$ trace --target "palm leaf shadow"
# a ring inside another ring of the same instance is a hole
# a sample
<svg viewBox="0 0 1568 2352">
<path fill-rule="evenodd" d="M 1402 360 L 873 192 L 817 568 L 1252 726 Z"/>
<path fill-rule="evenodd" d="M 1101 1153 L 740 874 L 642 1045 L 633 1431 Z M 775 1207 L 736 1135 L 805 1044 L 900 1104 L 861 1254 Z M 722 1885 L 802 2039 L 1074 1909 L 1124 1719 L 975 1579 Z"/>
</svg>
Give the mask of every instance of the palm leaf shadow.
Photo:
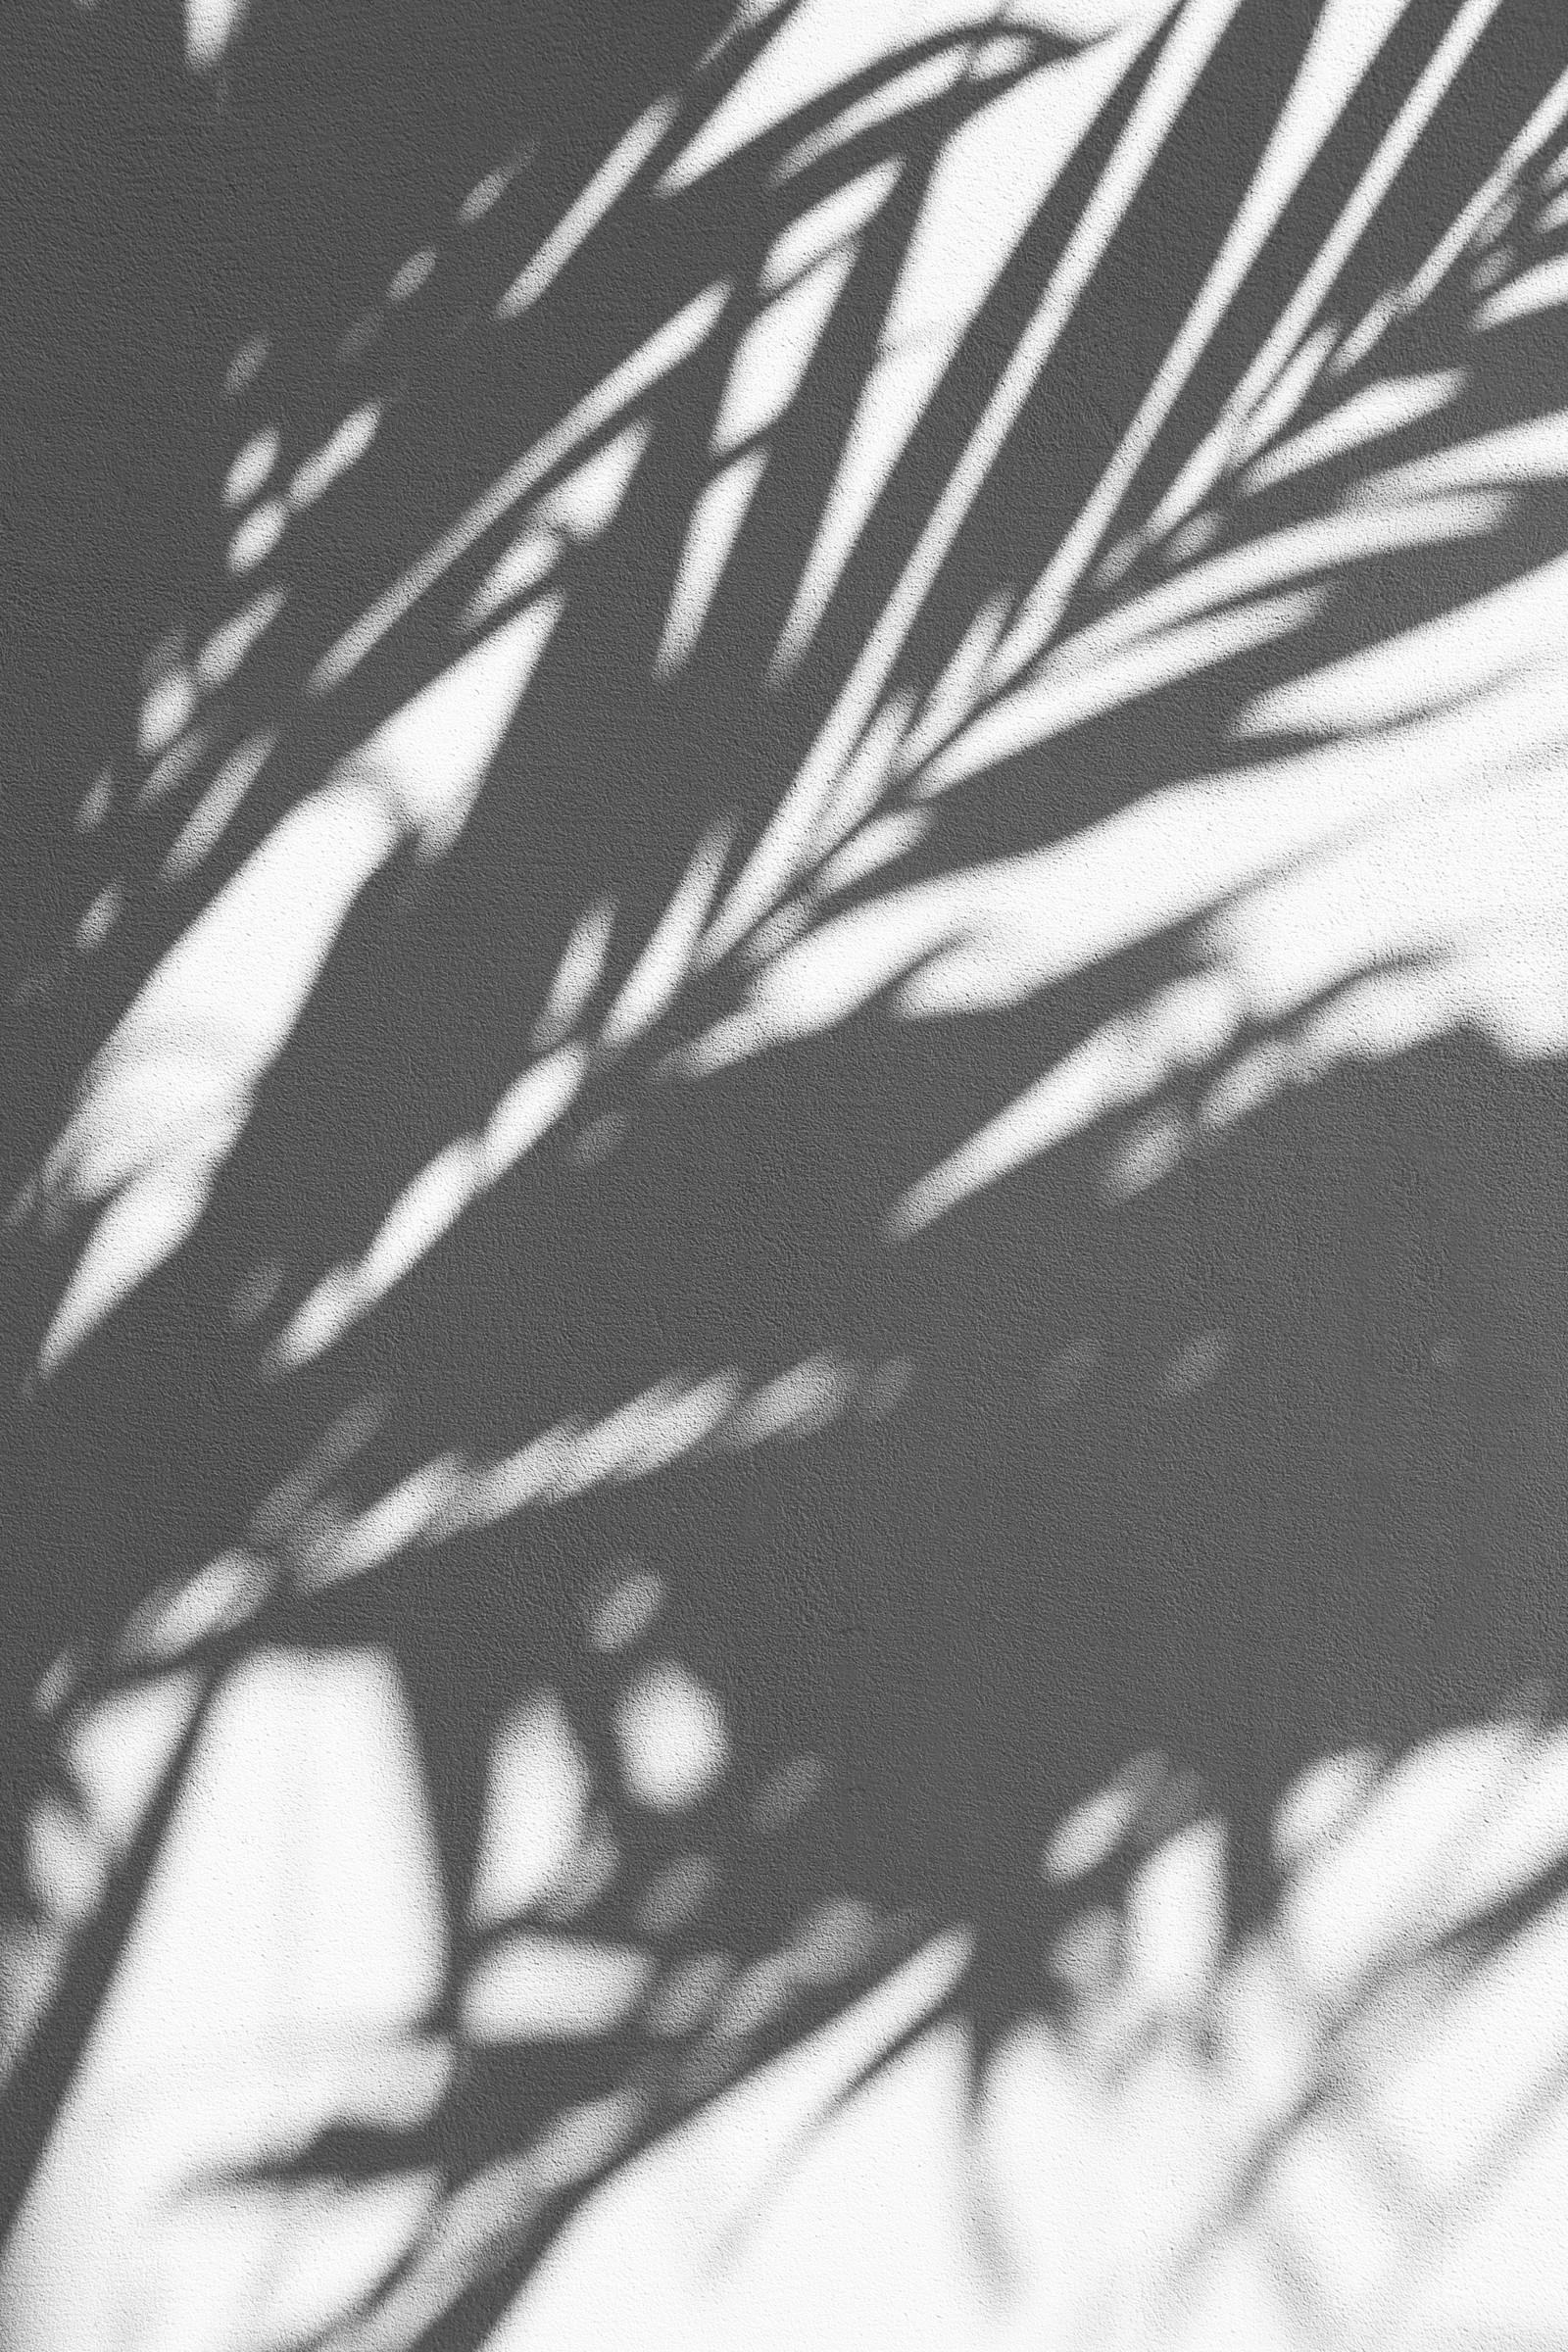
<svg viewBox="0 0 1568 2352">
<path fill-rule="evenodd" d="M 1476 1565 L 1540 1604 L 1541 1536 L 1509 1500 L 1533 1397 L 1483 1468 L 1489 1510 L 1475 1501 L 1473 1421 L 1438 1381 L 1396 1379 L 1460 1319 L 1478 1379 L 1495 1393 L 1536 1268 L 1474 1176 L 1477 1141 L 1524 1119 L 1545 1163 L 1561 1114 L 1473 1049 L 1444 1048 L 1284 1105 L 1107 1220 L 1095 1135 L 887 1259 L 881 1208 L 1107 1010 L 1184 964 L 1188 939 L 1160 936 L 1058 994 L 955 1023 L 890 1026 L 876 999 L 828 1032 L 688 1084 L 626 1063 L 597 1071 L 563 1128 L 331 1352 L 246 1409 L 245 1491 L 260 1497 L 345 1401 L 391 1390 L 397 1408 L 360 1459 L 345 1514 L 433 1456 L 481 1463 L 568 1416 L 601 1416 L 677 1369 L 848 1364 L 839 1411 L 816 1435 L 711 1451 L 628 1487 L 557 1501 L 517 1529 L 470 1524 L 317 1603 L 310 1639 L 390 1639 L 407 1665 L 452 1858 L 449 1897 L 460 1925 L 488 1728 L 526 1657 L 529 1675 L 581 1686 L 578 1597 L 607 1563 L 633 1554 L 657 1566 L 672 1595 L 672 1642 L 722 1699 L 738 1756 L 726 1800 L 742 1806 L 798 1748 L 840 1749 L 828 1866 L 890 1919 L 978 1926 L 973 2011 L 999 2026 L 1037 1995 L 1053 1899 L 1020 1864 L 1059 1813 L 1151 1742 L 1201 1770 L 1238 1809 L 1243 1923 L 1272 1892 L 1261 1829 L 1298 1764 L 1367 1733 L 1396 1746 L 1482 1709 L 1556 1642 L 1487 1589 Z M 739 809 L 754 831 L 804 754 L 831 638 L 758 748 L 750 698 L 812 513 L 801 470 L 841 438 L 845 388 L 823 372 L 808 380 L 772 459 L 792 497 L 743 531 L 704 657 L 668 689 L 643 688 L 658 628 L 635 569 L 662 540 L 666 570 L 706 470 L 705 432 L 675 416 L 584 585 L 574 637 L 551 649 L 501 762 L 538 771 L 573 730 L 574 769 L 542 811 L 490 794 L 441 875 L 390 870 L 351 923 L 192 1245 L 94 1345 L 93 1379 L 112 1395 L 177 1308 L 193 1336 L 250 1256 L 268 1254 L 255 1205 L 285 1169 L 292 1266 L 268 1323 L 274 1333 L 345 1247 L 361 1249 L 392 1188 L 494 1095 L 564 949 L 579 907 L 564 891 L 614 815 L 612 889 L 627 918 L 603 983 L 608 1001 L 669 897 L 708 815 Z M 1128 757 L 1097 742 L 1048 811 L 1023 762 L 997 772 L 914 866 L 1071 830 L 1115 805 Z M 822 1881 L 820 1852 L 793 1879 L 734 1833 L 722 1926 L 741 1963 L 765 1957 Z M 623 2078 L 632 2050 L 612 2042 L 494 2093 L 487 2148 L 466 2106 L 454 2169 L 473 2176 L 516 2140 L 519 2095 L 566 2110 Z M 173 1421 L 205 1391 L 184 1458 L 200 1463 L 251 1386 L 255 1340 L 158 1400 Z M 890 516 L 944 473 L 974 395 L 960 365 L 888 497 Z M 415 959 L 421 946 L 497 1005 L 497 1027 L 465 1058 Z M 908 659 L 927 676 L 971 615 L 989 511 Z M 1385 623 L 1348 599 L 1283 663 L 1320 663 Z M 859 642 L 885 559 L 870 537 L 832 617 L 846 647 Z M 469 2325 L 480 2327 L 540 2248 L 502 2230 Z M 1260 1555 L 1291 1598 L 1290 1643 L 1261 1647 L 1252 1608 Z M 723 972 L 680 1007 L 687 1036 L 735 1007 L 745 982 Z M 1047 227 L 971 336 L 983 354 L 1050 245 Z M 696 420 L 710 415 L 734 339 L 680 387 Z M 454 1724 L 453 1675 L 490 1658 L 494 1687 Z M 1185 1348 L 1218 1331 L 1230 1351 L 1196 1387 L 1180 1375 Z M 1360 1295 L 1318 1298 L 1314 1270 L 1353 1251 Z M 382 1057 L 345 1088 L 344 1042 L 375 1021 Z M 907 1394 L 877 1419 L 875 1368 L 909 1363 Z M 1423 600 L 1475 594 L 1475 570 L 1420 583 Z M 616 680 L 626 703 L 597 728 L 588 702 Z M 670 800 L 634 799 L 638 773 L 673 777 Z M 328 1171 L 315 1143 L 329 1099 L 338 1150 Z M 399 1058 L 420 1068 L 418 1099 L 390 1091 Z M 1021 477 L 1003 463 L 993 503 L 1016 509 Z M 415 977 L 379 1003 L 390 949 Z M 703 1250 L 694 1260 L 684 1206 L 705 1202 Z M 1535 559 L 1489 543 L 1482 571 Z M 200 1557 L 210 1531 L 177 1531 L 175 1552 Z M 707 2094 L 758 2054 L 745 2045 L 719 2070 Z M 1385 1465 L 1375 1520 L 1368 1464 Z"/>
</svg>

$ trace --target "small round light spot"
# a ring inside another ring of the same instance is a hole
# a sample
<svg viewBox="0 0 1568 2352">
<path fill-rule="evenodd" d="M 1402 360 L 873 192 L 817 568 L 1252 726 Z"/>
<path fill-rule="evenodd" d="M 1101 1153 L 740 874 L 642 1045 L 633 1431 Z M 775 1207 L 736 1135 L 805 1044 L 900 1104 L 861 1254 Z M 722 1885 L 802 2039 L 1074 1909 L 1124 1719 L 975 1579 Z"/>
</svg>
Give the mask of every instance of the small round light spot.
<svg viewBox="0 0 1568 2352">
<path fill-rule="evenodd" d="M 615 1729 L 624 1780 L 633 1798 L 654 1811 L 673 1811 L 695 1804 L 712 1789 L 728 1763 L 729 1743 L 722 1709 L 715 1695 L 683 1666 L 666 1662 L 643 1672 L 624 1691 L 615 1709 Z"/>
</svg>

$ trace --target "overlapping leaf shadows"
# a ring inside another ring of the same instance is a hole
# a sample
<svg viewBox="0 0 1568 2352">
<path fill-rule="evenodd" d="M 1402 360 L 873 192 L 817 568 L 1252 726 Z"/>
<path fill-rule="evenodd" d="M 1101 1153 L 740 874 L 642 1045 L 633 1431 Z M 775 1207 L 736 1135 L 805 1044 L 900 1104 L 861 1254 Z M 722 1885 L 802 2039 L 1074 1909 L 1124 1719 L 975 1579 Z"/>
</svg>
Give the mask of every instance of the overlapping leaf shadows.
<svg viewBox="0 0 1568 2352">
<path fill-rule="evenodd" d="M 1524 722 L 1498 684 L 1533 688 L 1543 773 L 1558 748 L 1546 670 L 1493 661 L 1487 598 L 1540 629 L 1561 547 L 1557 313 L 1540 292 L 1558 235 L 1543 24 L 1528 11 L 1410 11 L 1334 78 L 1317 13 L 1198 8 L 1072 61 L 990 24 L 899 56 L 694 171 L 690 141 L 755 64 L 743 47 L 678 116 L 646 119 L 590 203 L 506 282 L 496 354 L 431 358 L 343 470 L 364 541 L 276 514 L 281 607 L 220 699 L 188 772 L 150 794 L 149 860 L 178 846 L 234 741 L 280 732 L 179 889 L 238 889 L 287 834 L 320 846 L 318 929 L 247 968 L 299 967 L 233 1058 L 204 1149 L 159 1178 L 191 1209 L 176 1251 L 80 1282 L 39 1407 L 61 1494 L 102 1454 L 101 1399 L 131 1390 L 120 1478 L 154 1445 L 169 1466 L 162 1522 L 114 1526 L 121 1558 L 197 1561 L 240 1544 L 288 1572 L 274 1640 L 389 1642 L 418 1717 L 446 1872 L 455 1964 L 440 2017 L 466 2056 L 449 2103 L 414 2134 L 327 2136 L 309 2161 L 339 2177 L 439 2159 L 449 2192 L 426 2237 L 332 2343 L 476 2340 L 567 2212 L 604 2171 L 944 1927 L 974 1936 L 956 2002 L 983 2062 L 1020 2013 L 1078 2015 L 1070 1920 L 1212 1801 L 1231 1822 L 1236 1933 L 1275 1904 L 1275 1809 L 1302 1766 L 1361 1741 L 1396 1750 L 1485 1714 L 1557 1655 L 1554 1329 L 1565 1276 L 1537 1190 L 1564 1147 L 1559 1090 L 1443 1031 L 1465 1019 L 1535 1054 L 1559 1046 L 1483 954 L 1416 1018 L 1333 1031 L 1334 1004 L 1483 945 L 1515 910 L 1513 887 L 1334 932 L 1334 953 L 1262 986 L 1248 920 L 1377 834 L 1421 845 L 1411 760 L 1490 845 Z M 834 564 L 819 556 L 936 172 L 964 122 L 1043 88 L 1074 122 L 1054 176 L 905 421 L 881 496 Z M 503 1755 L 561 1797 L 531 1883 L 485 1886 L 480 1835 Z M 1415 629 L 1456 660 L 1453 710 L 1399 709 Z M 1240 113 L 1276 165 L 1225 188 L 1202 166 Z M 1439 217 L 1345 204 L 1414 156 Z M 1110 1785 L 1104 1831 L 1042 1873 L 1054 1827 Z M 1409 1960 L 1396 1948 L 1344 1993 L 1351 2012 Z M 1335 2079 L 1333 2017 L 1299 2111 Z M 52 1181 L 83 1195 L 81 1133 Z M 1179 200 L 1189 253 L 1150 233 Z"/>
</svg>

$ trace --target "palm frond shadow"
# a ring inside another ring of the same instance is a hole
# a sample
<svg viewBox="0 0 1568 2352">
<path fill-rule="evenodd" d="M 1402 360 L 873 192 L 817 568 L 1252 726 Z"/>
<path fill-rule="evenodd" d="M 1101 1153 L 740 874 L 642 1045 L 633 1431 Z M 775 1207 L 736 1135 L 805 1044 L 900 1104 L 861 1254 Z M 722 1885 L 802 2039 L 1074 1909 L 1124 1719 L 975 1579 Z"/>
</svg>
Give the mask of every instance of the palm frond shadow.
<svg viewBox="0 0 1568 2352">
<path fill-rule="evenodd" d="M 496 1726 L 523 1691 L 559 1691 L 593 1768 L 611 1875 L 562 1920 L 653 1950 L 658 1987 L 710 1953 L 725 1960 L 707 2009 L 662 2038 L 642 2016 L 585 2042 L 467 2048 L 449 2105 L 403 2136 L 330 2132 L 275 2175 L 357 2179 L 441 2157 L 449 2194 L 424 2243 L 324 2343 L 476 2342 L 587 2193 L 633 2151 L 833 2013 L 943 1928 L 975 1937 L 960 1994 L 977 2067 L 1022 2014 L 1071 2011 L 1049 1951 L 1087 1901 L 1119 1902 L 1139 1856 L 1213 1802 L 1231 1823 L 1233 1940 L 1244 1949 L 1282 1894 L 1270 1831 L 1280 1795 L 1305 1764 L 1362 1741 L 1396 1752 L 1487 1715 L 1556 1656 L 1557 1505 L 1540 1479 L 1565 1278 L 1538 1188 L 1567 1143 L 1556 1086 L 1465 1038 L 1332 1074 L 1182 1151 L 1155 1185 L 1107 1200 L 1123 1107 L 891 1247 L 890 1206 L 1098 1027 L 1201 965 L 1203 921 L 1157 921 L 1051 986 L 935 1019 L 906 1017 L 900 991 L 952 943 L 927 937 L 836 1019 L 714 1066 L 692 1052 L 750 1004 L 759 956 L 698 970 L 628 1051 L 593 1053 L 561 1119 L 327 1348 L 291 1359 L 279 1345 L 334 1270 L 363 1261 L 398 1195 L 504 1095 L 588 904 L 612 899 L 616 919 L 577 1030 L 603 1023 L 711 826 L 727 822 L 730 880 L 766 829 L 886 597 L 1145 84 L 1140 58 L 1001 273 L 914 431 L 794 675 L 765 683 L 944 140 L 1000 86 L 963 84 L 779 186 L 779 160 L 935 43 L 807 108 L 678 199 L 648 195 L 690 125 L 665 132 L 626 200 L 639 318 L 580 265 L 525 348 L 416 364 L 334 527 L 290 556 L 288 607 L 246 666 L 200 765 L 137 821 L 129 848 L 151 876 L 225 747 L 283 710 L 288 741 L 184 892 L 148 899 L 93 985 L 102 1036 L 180 930 L 450 653 L 462 615 L 517 521 L 498 516 L 335 692 L 305 683 L 377 588 L 576 398 L 718 277 L 748 288 L 791 218 L 893 157 L 904 176 L 856 255 L 840 317 L 765 442 L 766 465 L 693 657 L 670 674 L 656 660 L 690 517 L 712 477 L 711 427 L 755 303 L 736 300 L 680 371 L 626 413 L 653 431 L 612 525 L 564 564 L 564 608 L 465 827 L 439 864 L 400 848 L 357 898 L 189 1237 L 29 1402 L 33 1519 L 62 1564 L 71 1632 L 92 1619 L 100 1688 L 124 1675 L 114 1632 L 167 1567 L 249 1546 L 295 1586 L 287 1605 L 220 1640 L 389 1645 L 417 1722 L 443 1856 L 453 1969 L 433 2029 L 463 2037 L 478 1827 Z M 1300 628 L 1104 711 L 983 765 L 949 794 L 890 877 L 902 889 L 1050 847 L 1191 778 L 1286 759 L 1299 739 L 1234 737 L 1238 708 L 1535 571 L 1561 551 L 1568 514 L 1544 490 L 1497 528 L 1304 574 L 1331 591 Z M 1113 445 L 1192 298 L 1192 272 L 1135 272 L 1136 215 L 1101 301 L 1064 335 L 1034 409 L 1005 440 L 887 685 L 919 703 L 1000 579 L 1019 592 L 1085 504 Z M 596 1651 L 584 1629 L 607 1580 L 637 1573 L 665 1595 L 648 1655 L 676 1657 L 721 1708 L 728 1767 L 692 1809 L 661 1813 L 626 1786 L 620 1706 L 643 1652 Z M 732 1375 L 735 1390 L 673 1457 L 612 1455 L 598 1483 L 548 1470 L 508 1508 L 500 1469 L 551 1431 L 570 1449 L 630 1401 Z M 1243 91 L 1265 132 L 1299 55 L 1245 9 L 1142 197 L 1152 213 L 1192 187 L 1218 111 Z M 1378 446 L 1378 463 L 1409 465 L 1539 413 L 1548 363 L 1509 356 Z M 1054 1824 L 1151 1748 L 1175 1761 L 1096 1881 L 1054 1887 L 1036 1865 Z M 1261 275 L 1162 428 L 1122 519 L 1152 513 L 1273 312 Z M 1198 560 L 1252 553 L 1365 480 L 1365 450 L 1253 496 L 1226 486 Z M 1469 333 L 1448 288 L 1293 418 L 1292 431 Z M 1376 128 L 1348 116 L 1283 220 L 1271 259 L 1298 275 Z M 1452 186 L 1467 192 L 1526 112 L 1518 62 L 1480 107 L 1439 117 Z M 1335 289 L 1348 318 L 1413 272 L 1434 240 L 1419 220 Z M 1172 574 L 1158 548 L 1074 592 L 1060 641 Z M 797 886 L 806 936 L 888 896 L 885 869 L 832 897 Z M 650 1888 L 697 1855 L 712 1874 L 672 1928 L 648 1928 Z M 430 1464 L 434 1499 L 377 1553 L 365 1523 Z M 856 1904 L 829 1965 L 790 1964 L 825 1901 Z M 775 1835 L 767 1795 L 804 1759 L 827 1791 Z M 68 1269 L 63 1240 L 26 1268 L 35 1336 Z M 1041 429 L 1059 379 L 1093 422 L 1074 443 Z M 1204 181 L 1207 245 L 1222 236 L 1237 191 Z M 322 1431 L 351 1434 L 314 1479 L 296 1476 Z M 1011 87 L 1050 61 L 1036 48 L 1000 78 Z"/>
</svg>

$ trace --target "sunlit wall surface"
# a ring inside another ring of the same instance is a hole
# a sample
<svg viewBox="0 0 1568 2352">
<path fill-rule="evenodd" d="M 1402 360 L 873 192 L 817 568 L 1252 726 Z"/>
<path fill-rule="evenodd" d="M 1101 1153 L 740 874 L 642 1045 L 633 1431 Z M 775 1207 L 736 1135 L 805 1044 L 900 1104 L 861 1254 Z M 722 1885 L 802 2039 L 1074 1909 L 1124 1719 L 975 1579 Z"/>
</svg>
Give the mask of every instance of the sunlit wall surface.
<svg viewBox="0 0 1568 2352">
<path fill-rule="evenodd" d="M 1568 571 L 1568 20 L 1538 0 L 1088 0 L 986 10 L 888 0 L 637 12 L 130 6 L 104 3 L 33 41 L 20 223 L 54 259 L 64 341 L 24 274 L 10 407 L 97 496 L 20 499 L 8 597 L 29 666 L 15 731 L 6 1156 L 8 1853 L 1 1967 L 7 2341 L 233 2352 L 472 2346 L 1542 2346 L 1568 2338 L 1558 2218 L 1568 2186 L 1568 1759 L 1559 1569 L 1568 1515 L 1568 836 L 1563 618 Z M 137 232 L 147 124 L 179 125 L 177 185 Z M 94 307 L 143 323 L 74 404 Z"/>
</svg>

